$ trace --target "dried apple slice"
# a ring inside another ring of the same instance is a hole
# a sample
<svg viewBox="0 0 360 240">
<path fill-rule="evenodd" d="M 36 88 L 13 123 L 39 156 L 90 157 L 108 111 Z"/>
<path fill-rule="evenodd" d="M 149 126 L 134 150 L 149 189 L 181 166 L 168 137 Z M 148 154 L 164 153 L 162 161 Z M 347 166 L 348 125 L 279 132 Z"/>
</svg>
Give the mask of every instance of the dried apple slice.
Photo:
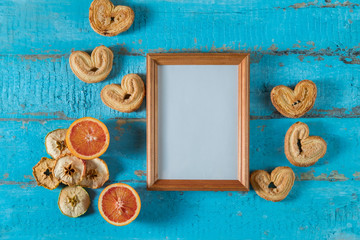
<svg viewBox="0 0 360 240">
<path fill-rule="evenodd" d="M 38 185 L 46 188 L 51 190 L 55 189 L 59 185 L 60 181 L 55 177 L 53 172 L 56 161 L 52 159 L 44 157 L 33 167 L 33 174 Z"/>
<path fill-rule="evenodd" d="M 67 154 L 58 158 L 54 169 L 54 173 L 55 177 L 61 181 L 63 183 L 67 185 L 77 185 L 82 180 L 85 175 L 86 170 L 86 166 L 84 160 L 82 160 L 72 155 Z"/>
<path fill-rule="evenodd" d="M 59 196 L 58 203 L 59 208 L 62 213 L 63 214 L 69 217 L 74 217 L 72 218 L 78 217 L 84 214 L 87 210 L 90 204 L 90 198 L 88 194 L 85 189 L 80 186 L 69 186 L 62 189 Z"/>
<path fill-rule="evenodd" d="M 66 145 L 65 139 L 66 135 L 67 129 L 57 129 L 47 134 L 45 138 L 45 145 L 47 153 L 53 158 L 55 159 L 64 154 L 70 153 Z"/>
<path fill-rule="evenodd" d="M 109 172 L 106 162 L 101 159 L 97 158 L 85 161 L 86 163 L 86 171 L 85 176 L 79 185 L 84 187 L 96 189 L 102 187 L 105 182 L 109 179 Z"/>
</svg>

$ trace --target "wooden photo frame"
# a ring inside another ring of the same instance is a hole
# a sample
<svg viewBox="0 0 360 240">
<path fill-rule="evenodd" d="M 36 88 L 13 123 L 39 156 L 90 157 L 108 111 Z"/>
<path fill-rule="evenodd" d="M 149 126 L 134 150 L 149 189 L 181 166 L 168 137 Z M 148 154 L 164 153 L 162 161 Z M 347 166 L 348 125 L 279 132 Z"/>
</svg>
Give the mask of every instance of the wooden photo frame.
<svg viewBox="0 0 360 240">
<path fill-rule="evenodd" d="M 146 90 L 147 98 L 146 102 L 147 118 L 147 189 L 165 191 L 202 191 L 206 190 L 217 191 L 249 191 L 249 79 L 250 55 L 245 53 L 160 53 L 158 54 L 147 54 L 147 71 Z M 193 122 L 189 115 L 200 112 Z M 197 94 L 201 95 L 198 100 L 203 102 L 197 106 L 196 99 Z M 211 154 L 204 159 L 198 154 Z M 187 151 L 192 151 L 196 157 L 192 158 Z M 191 136 L 185 138 L 189 131 Z M 173 178 L 168 172 L 177 176 Z M 227 171 L 232 177 L 227 177 Z M 217 138 L 224 132 L 224 136 Z M 218 145 L 221 152 L 217 152 Z M 224 124 L 219 124 L 220 119 Z M 185 167 L 180 161 L 184 161 Z M 197 177 L 197 171 L 201 176 Z M 199 134 L 195 133 L 199 129 Z M 199 166 L 194 167 L 199 162 Z M 234 81 L 230 78 L 234 77 Z"/>
</svg>

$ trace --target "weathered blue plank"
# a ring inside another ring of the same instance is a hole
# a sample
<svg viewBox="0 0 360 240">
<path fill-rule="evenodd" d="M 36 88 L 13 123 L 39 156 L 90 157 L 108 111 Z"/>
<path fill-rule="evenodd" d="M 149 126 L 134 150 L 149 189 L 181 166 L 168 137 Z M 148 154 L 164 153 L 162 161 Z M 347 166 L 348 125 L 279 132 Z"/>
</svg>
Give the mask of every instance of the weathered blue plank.
<svg viewBox="0 0 360 240">
<path fill-rule="evenodd" d="M 70 119 L 78 118 L 80 116 L 91 116 L 102 119 L 119 117 L 142 118 L 146 117 L 145 108 L 145 100 L 141 107 L 136 112 L 130 113 L 121 113 L 111 109 L 101 102 L 100 93 L 105 85 L 112 83 L 120 83 L 123 76 L 130 73 L 138 73 L 145 81 L 145 57 L 137 58 L 126 56 L 116 56 L 112 70 L 106 81 L 95 84 L 87 84 L 78 79 L 72 72 L 68 62 L 68 56 L 57 59 L 30 59 L 15 57 L 1 57 L 0 64 L 0 114 L 2 118 L 26 118 L 41 117 L 47 119 L 51 118 Z"/>
<path fill-rule="evenodd" d="M 297 176 L 298 180 L 358 180 L 360 176 L 360 164 L 358 160 L 358 146 L 360 139 L 360 133 L 356 130 L 360 123 L 360 119 L 356 118 L 342 119 L 333 118 L 305 119 L 301 118 L 297 120 L 291 119 L 254 120 L 250 121 L 250 170 L 265 169 L 269 170 L 282 165 L 292 167 Z M 32 168 L 43 156 L 47 156 L 44 144 L 44 138 L 48 132 L 60 128 L 67 128 L 73 121 L 53 120 L 47 121 L 41 120 L 17 121 L 9 121 L 1 122 L 0 129 L 0 143 L 4 150 L 0 152 L 0 159 L 7 159 L 0 162 L 0 176 L 5 176 L 3 185 L 10 181 L 20 182 L 27 181 L 32 172 Z M 146 171 L 146 125 L 143 119 L 120 119 L 118 120 L 105 120 L 111 135 L 111 141 L 108 151 L 103 156 L 104 160 L 108 162 L 110 170 L 110 181 L 132 181 L 145 180 L 141 173 Z M 299 120 L 309 125 L 310 135 L 321 136 L 327 142 L 328 148 L 326 155 L 316 165 L 307 168 L 295 167 L 288 162 L 284 154 L 284 137 L 288 128 Z M 331 175 L 330 179 L 325 179 L 325 175 Z"/>
<path fill-rule="evenodd" d="M 117 117 L 136 118 L 146 118 L 145 101 L 138 111 L 131 113 L 120 113 L 105 106 L 100 99 L 100 91 L 106 85 L 112 83 L 120 83 L 123 76 L 129 73 L 138 73 L 145 81 L 146 65 L 144 56 L 131 56 L 115 55 L 113 70 L 105 81 L 95 84 L 87 84 L 79 80 L 72 72 L 68 63 L 68 54 L 59 58 L 50 57 L 43 59 L 28 57 L 6 56 L 0 57 L 0 118 L 29 118 L 40 117 L 44 118 L 73 119 L 83 116 L 91 116 L 104 119 Z M 291 55 L 252 54 L 250 94 L 250 113 L 252 119 L 271 118 L 278 118 L 282 117 L 271 104 L 270 97 L 270 92 L 273 87 L 281 84 L 294 87 L 297 82 L 304 79 L 311 79 L 317 84 L 318 94 L 314 108 L 304 117 L 347 117 L 356 118 L 360 116 L 360 102 L 359 94 L 360 78 L 358 72 L 357 65 L 345 63 L 339 60 L 338 56 L 324 56 L 319 59 L 313 56 Z M 114 47 L 114 51 L 120 51 L 118 47 Z"/>
<path fill-rule="evenodd" d="M 137 219 L 127 227 L 114 227 L 103 220 L 97 209 L 97 201 L 101 190 L 89 190 L 90 195 L 93 201 L 89 210 L 83 217 L 72 219 L 62 215 L 57 206 L 57 200 L 60 188 L 52 191 L 37 187 L 20 188 L 16 185 L 6 185 L 0 187 L 2 212 L 0 219 L 0 235 L 2 239 L 62 239 L 66 238 L 97 239 L 255 239 L 358 239 L 360 234 L 359 221 L 359 181 L 337 182 L 304 182 L 296 182 L 293 190 L 285 201 L 277 203 L 268 202 L 260 198 L 252 191 L 247 193 L 231 192 L 150 192 L 145 190 L 145 183 L 130 183 L 139 193 L 142 200 L 142 209 Z"/>
<path fill-rule="evenodd" d="M 0 49 L 0 54 L 67 54 L 73 49 L 92 49 L 101 43 L 110 46 L 120 43 L 126 43 L 129 48 L 138 52 L 163 49 L 189 49 L 194 48 L 209 49 L 213 47 L 248 50 L 266 50 L 274 44 L 281 50 L 285 50 L 301 48 L 308 51 L 314 51 L 326 50 L 330 55 L 332 51 L 340 50 L 348 53 L 358 48 L 358 39 L 352 35 L 359 33 L 359 4 L 341 0 L 333 3 L 323 0 L 314 2 L 310 0 L 301 2 L 291 0 L 283 1 L 234 1 L 167 1 L 163 0 L 149 1 L 144 0 L 132 1 L 114 1 L 132 7 L 136 14 L 135 21 L 132 27 L 126 32 L 116 37 L 110 38 L 98 35 L 91 28 L 88 21 L 88 10 L 91 0 L 80 0 L 76 1 L 66 0 L 60 3 L 54 0 L 48 1 L 41 0 L 35 1 L 9 0 L 0 2 L 0 20 L 1 24 Z"/>
<path fill-rule="evenodd" d="M 360 119 L 340 119 L 334 118 L 326 119 L 322 118 L 316 119 L 298 118 L 300 119 L 282 119 L 260 120 L 254 120 L 250 122 L 250 170 L 263 169 L 271 170 L 277 166 L 287 166 L 292 167 L 297 176 L 298 180 L 342 181 L 349 180 L 357 180 L 360 169 L 360 163 L 358 160 L 358 149 L 360 138 L 360 134 L 356 127 L 360 124 Z M 310 136 L 321 136 L 327 143 L 327 151 L 324 157 L 311 167 L 296 167 L 291 165 L 286 158 L 284 151 L 284 137 L 289 127 L 297 121 L 305 122 L 309 127 Z"/>
</svg>

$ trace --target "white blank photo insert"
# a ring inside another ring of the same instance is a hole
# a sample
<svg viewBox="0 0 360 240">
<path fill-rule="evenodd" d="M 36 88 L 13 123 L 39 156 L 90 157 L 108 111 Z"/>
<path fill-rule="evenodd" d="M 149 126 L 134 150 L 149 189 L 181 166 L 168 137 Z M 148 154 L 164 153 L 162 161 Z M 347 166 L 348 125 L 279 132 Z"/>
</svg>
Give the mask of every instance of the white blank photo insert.
<svg viewBox="0 0 360 240">
<path fill-rule="evenodd" d="M 236 180 L 238 173 L 238 65 L 159 65 L 158 70 L 158 171 L 159 179 L 181 179 Z"/>
</svg>

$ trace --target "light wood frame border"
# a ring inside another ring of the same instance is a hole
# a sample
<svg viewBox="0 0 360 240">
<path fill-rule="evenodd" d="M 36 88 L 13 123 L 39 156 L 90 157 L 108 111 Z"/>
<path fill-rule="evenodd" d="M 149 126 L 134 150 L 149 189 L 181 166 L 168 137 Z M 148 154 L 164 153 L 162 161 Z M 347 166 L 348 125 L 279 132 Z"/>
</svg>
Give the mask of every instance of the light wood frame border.
<svg viewBox="0 0 360 240">
<path fill-rule="evenodd" d="M 248 191 L 249 189 L 249 86 L 250 78 L 249 74 L 250 60 L 250 55 L 246 53 L 156 53 L 147 54 L 147 84 L 146 88 L 147 134 L 147 190 L 170 191 Z M 158 65 L 238 65 L 238 95 L 238 167 L 238 180 L 178 180 L 158 179 L 158 105 Z"/>
</svg>

